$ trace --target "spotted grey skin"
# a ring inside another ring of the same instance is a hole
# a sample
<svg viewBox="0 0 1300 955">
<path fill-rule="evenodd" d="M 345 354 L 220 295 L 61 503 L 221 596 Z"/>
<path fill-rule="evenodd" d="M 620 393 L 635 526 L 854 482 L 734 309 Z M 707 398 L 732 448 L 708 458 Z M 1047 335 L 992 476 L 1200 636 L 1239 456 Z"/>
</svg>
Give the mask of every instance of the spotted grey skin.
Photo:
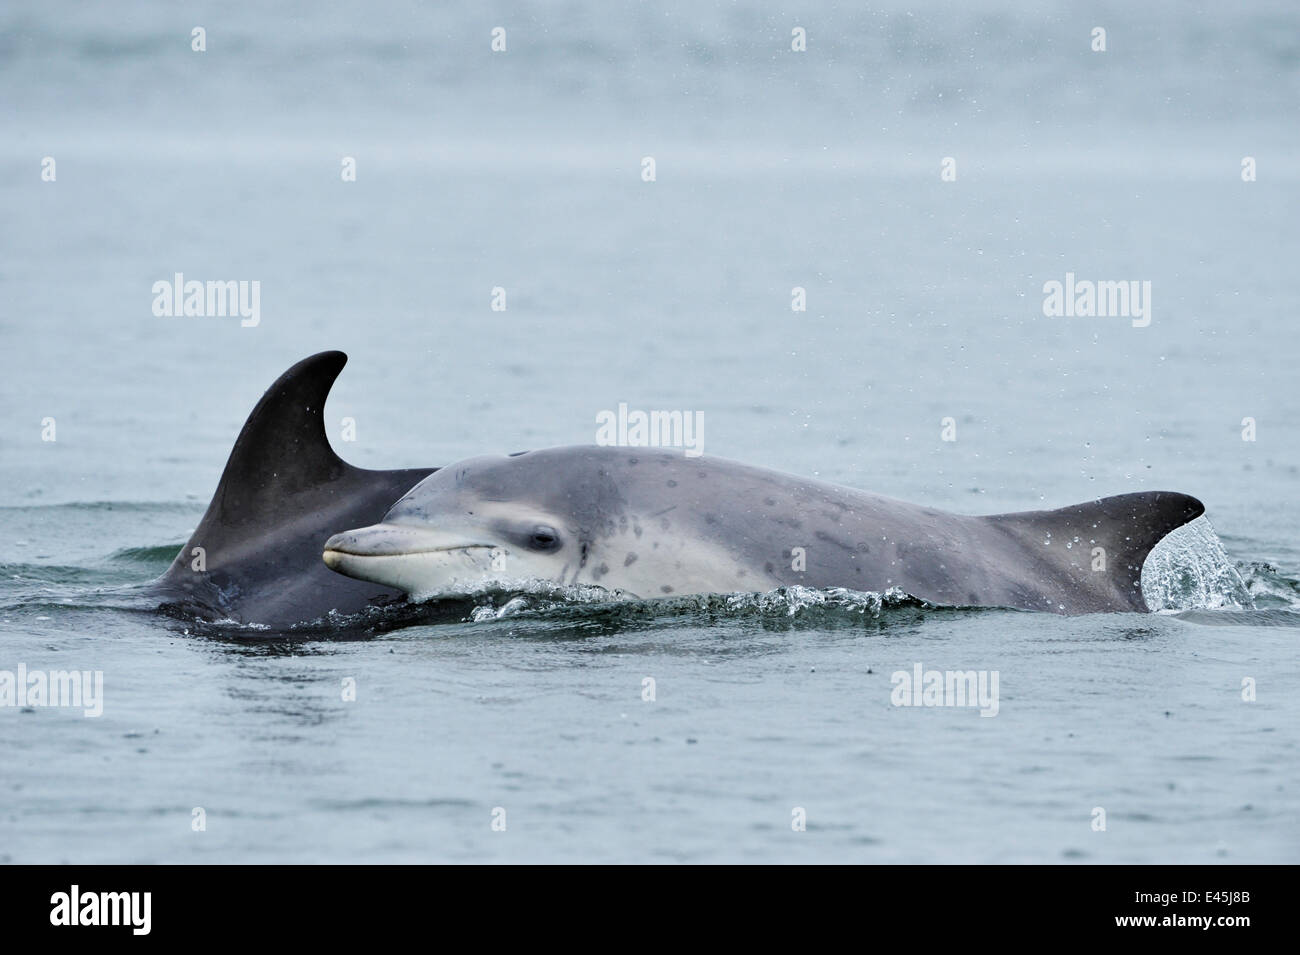
<svg viewBox="0 0 1300 955">
<path fill-rule="evenodd" d="M 526 579 L 599 586 L 644 598 L 701 593 L 759 592 L 790 585 L 880 592 L 893 587 L 938 605 L 995 606 L 1071 614 L 1114 611 L 1148 611 L 1140 590 L 1141 565 L 1151 548 L 1168 532 L 1204 513 L 1199 500 L 1174 492 L 1146 492 L 1112 497 L 1061 509 L 978 517 L 957 515 L 861 491 L 711 457 L 688 458 L 676 450 L 584 446 L 551 448 L 517 455 L 474 457 L 432 473 L 398 500 L 379 523 L 335 535 L 325 544 L 324 563 L 341 574 L 398 588 L 418 597 L 459 594 L 487 585 L 511 586 Z M 1104 569 L 1095 569 L 1097 548 L 1104 549 Z"/>
<path fill-rule="evenodd" d="M 336 456 L 326 436 L 323 415 L 325 400 L 348 357 L 338 351 L 316 354 L 294 365 L 272 384 L 251 413 L 235 443 L 215 493 L 201 522 L 164 575 L 145 587 L 145 593 L 179 616 L 282 628 L 322 618 L 333 611 L 349 615 L 374 604 L 405 600 L 401 591 L 374 582 L 339 578 L 320 562 L 321 549 L 326 539 L 339 529 L 379 519 L 394 500 L 435 469 L 367 470 L 354 467 Z"/>
</svg>

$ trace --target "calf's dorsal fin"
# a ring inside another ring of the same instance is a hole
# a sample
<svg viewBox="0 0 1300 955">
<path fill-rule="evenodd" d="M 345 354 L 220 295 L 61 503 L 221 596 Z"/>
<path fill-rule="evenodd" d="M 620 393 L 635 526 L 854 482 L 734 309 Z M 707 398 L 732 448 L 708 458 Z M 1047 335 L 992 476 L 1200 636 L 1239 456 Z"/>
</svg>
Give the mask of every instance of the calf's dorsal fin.
<svg viewBox="0 0 1300 955">
<path fill-rule="evenodd" d="M 1024 608 L 1070 613 L 1117 611 L 1147 612 L 1140 585 L 1142 565 L 1153 547 L 1171 531 L 1204 514 L 1204 505 L 1196 498 L 1176 492 L 1158 491 L 1117 495 L 1054 510 L 993 515 L 984 519 L 1017 538 L 1027 551 L 1049 571 L 1038 578 L 1053 581 L 1045 593 L 1032 597 Z"/>
</svg>

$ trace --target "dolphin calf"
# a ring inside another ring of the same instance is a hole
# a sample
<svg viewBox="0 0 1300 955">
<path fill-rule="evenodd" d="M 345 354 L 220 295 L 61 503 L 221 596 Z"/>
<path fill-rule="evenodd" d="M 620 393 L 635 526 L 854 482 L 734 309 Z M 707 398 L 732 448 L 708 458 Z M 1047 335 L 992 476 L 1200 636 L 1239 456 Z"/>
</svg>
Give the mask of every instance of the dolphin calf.
<svg viewBox="0 0 1300 955">
<path fill-rule="evenodd" d="M 1141 567 L 1151 548 L 1167 533 L 1204 513 L 1202 503 L 1187 495 L 1165 491 L 1125 494 L 1054 510 L 979 516 L 957 515 L 857 490 L 717 458 L 691 458 L 667 449 L 579 446 L 469 459 L 430 473 L 392 505 L 378 523 L 334 534 L 323 544 L 323 564 L 345 576 L 402 590 L 416 598 L 465 595 L 484 588 L 540 580 L 563 585 L 591 584 L 643 598 L 706 593 L 760 592 L 791 585 L 883 592 L 893 587 L 937 605 L 1003 607 L 1068 614 L 1115 611 L 1148 612 L 1140 587 Z"/>
<path fill-rule="evenodd" d="M 167 571 L 144 590 L 166 610 L 184 616 L 281 628 L 322 618 L 332 611 L 350 615 L 372 605 L 404 600 L 403 592 L 374 582 L 343 579 L 322 565 L 319 554 L 326 539 L 340 528 L 379 519 L 398 497 L 436 469 L 366 470 L 347 464 L 333 452 L 325 433 L 323 410 L 329 391 L 348 358 L 340 351 L 318 353 L 294 365 L 272 384 L 251 413 L 239 435 L 206 513 Z"/>
</svg>

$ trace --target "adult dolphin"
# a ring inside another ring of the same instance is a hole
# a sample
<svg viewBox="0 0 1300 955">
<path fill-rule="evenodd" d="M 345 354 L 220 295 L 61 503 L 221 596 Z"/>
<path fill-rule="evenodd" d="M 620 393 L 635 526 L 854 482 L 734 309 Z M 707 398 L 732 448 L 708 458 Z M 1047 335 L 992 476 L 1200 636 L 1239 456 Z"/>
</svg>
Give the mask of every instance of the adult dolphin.
<svg viewBox="0 0 1300 955">
<path fill-rule="evenodd" d="M 844 487 L 711 457 L 687 458 L 680 451 L 586 446 L 544 449 L 517 455 L 472 458 L 431 473 L 394 504 L 380 523 L 330 536 L 323 552 L 324 564 L 346 576 L 398 588 L 418 597 L 463 594 L 485 586 L 541 579 L 563 584 L 593 584 L 645 598 L 676 594 L 756 592 L 794 584 L 881 592 L 892 587 L 939 605 L 996 606 L 1071 614 L 1113 611 L 1148 612 L 1140 587 L 1141 566 L 1152 547 L 1167 533 L 1204 513 L 1200 501 L 1176 492 L 1144 492 L 1111 497 L 1060 509 L 976 517 L 952 514 Z"/>
<path fill-rule="evenodd" d="M 404 599 L 400 591 L 373 582 L 343 579 L 327 570 L 319 559 L 324 540 L 341 528 L 379 519 L 398 497 L 436 469 L 364 470 L 346 463 L 333 452 L 326 435 L 323 410 L 330 389 L 348 359 L 344 352 L 326 351 L 299 361 L 271 385 L 253 410 L 238 437 L 205 515 L 168 570 L 146 588 L 146 595 L 159 600 L 163 608 L 184 616 L 283 627 L 324 618 L 331 610 L 350 615 L 372 605 Z"/>
</svg>

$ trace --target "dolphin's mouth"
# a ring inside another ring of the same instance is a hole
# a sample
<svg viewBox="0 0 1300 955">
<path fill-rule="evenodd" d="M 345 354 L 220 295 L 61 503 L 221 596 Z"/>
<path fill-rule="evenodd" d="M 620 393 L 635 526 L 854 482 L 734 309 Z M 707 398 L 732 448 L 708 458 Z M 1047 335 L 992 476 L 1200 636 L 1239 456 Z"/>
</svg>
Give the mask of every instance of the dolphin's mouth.
<svg viewBox="0 0 1300 955">
<path fill-rule="evenodd" d="M 425 554 L 444 552 L 467 551 L 477 549 L 492 549 L 494 544 L 468 543 L 379 553 L 351 550 L 341 547 L 327 547 L 323 550 L 322 559 L 330 569 L 342 572 L 343 566 L 348 558 L 375 559 L 409 557 Z"/>
<path fill-rule="evenodd" d="M 392 586 L 411 593 L 435 590 L 449 583 L 478 580 L 491 570 L 491 560 L 487 554 L 496 550 L 499 545 L 484 541 L 459 539 L 450 533 L 433 529 L 382 523 L 333 535 L 323 545 L 322 560 L 330 570 L 345 576 Z"/>
<path fill-rule="evenodd" d="M 387 524 L 380 524 L 332 535 L 323 546 L 325 563 L 330 564 L 331 554 L 355 557 L 396 557 L 430 553 L 486 548 L 490 549 L 497 545 L 480 541 L 461 541 L 420 528 L 409 528 Z"/>
<path fill-rule="evenodd" d="M 328 563 L 328 555 L 333 554 L 360 557 L 391 557 L 410 556 L 428 553 L 477 549 L 491 549 L 497 545 L 482 543 L 470 543 L 433 546 L 399 550 L 370 551 L 354 549 L 344 546 L 329 546 L 328 541 L 324 551 Z"/>
</svg>

